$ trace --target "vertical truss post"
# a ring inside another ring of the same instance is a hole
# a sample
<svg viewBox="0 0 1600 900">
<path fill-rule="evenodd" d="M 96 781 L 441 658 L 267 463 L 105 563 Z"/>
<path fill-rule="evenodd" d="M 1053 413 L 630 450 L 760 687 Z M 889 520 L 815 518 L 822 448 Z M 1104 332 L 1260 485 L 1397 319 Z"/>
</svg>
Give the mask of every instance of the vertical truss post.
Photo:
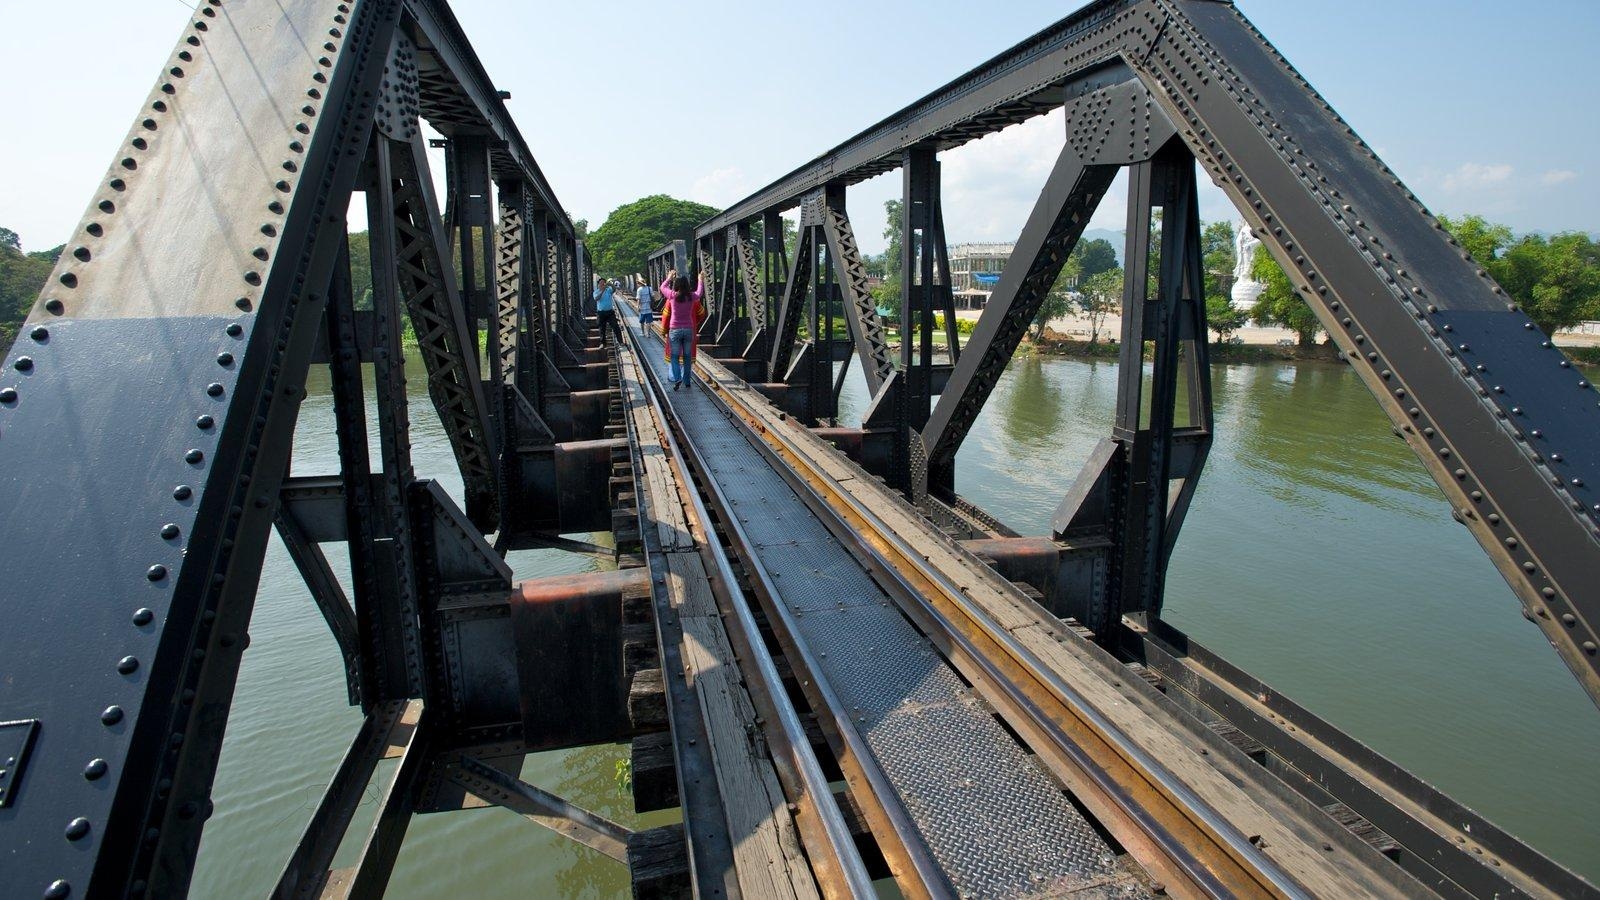
<svg viewBox="0 0 1600 900">
<path fill-rule="evenodd" d="M 397 194 L 413 195 L 420 188 L 396 171 L 395 158 L 405 152 L 397 142 L 376 134 L 371 151 L 376 180 L 367 193 L 373 288 L 374 327 L 373 350 L 375 404 L 379 421 L 381 470 L 366 508 L 351 509 L 351 535 L 371 536 L 365 555 L 372 567 L 370 578 L 357 578 L 356 608 L 358 629 L 363 645 L 363 684 L 371 683 L 374 701 L 421 696 L 424 688 L 416 574 L 414 568 L 411 526 L 405 496 L 412 477 L 402 330 L 402 257 L 408 257 L 400 235 L 416 227 Z M 374 588 L 364 597 L 358 586 L 366 579 Z M 419 344 L 425 326 L 419 318 Z M 346 467 L 346 479 L 357 477 Z M 363 455 L 366 438 L 360 435 Z"/>
<path fill-rule="evenodd" d="M 793 382 L 792 373 L 799 325 L 804 317 L 810 287 L 811 269 L 815 259 L 815 246 L 813 240 L 813 229 L 807 227 L 806 213 L 803 205 L 801 226 L 792 267 L 789 265 L 782 294 L 779 299 L 776 321 L 773 332 L 769 371 L 771 381 Z"/>
<path fill-rule="evenodd" d="M 714 342 L 721 315 L 721 308 L 725 300 L 718 292 L 716 261 L 718 257 L 718 245 L 723 239 L 723 235 L 719 233 L 700 239 L 696 244 L 696 257 L 695 261 L 703 291 L 702 299 L 708 314 L 698 331 L 699 339 L 708 342 Z M 690 273 L 691 289 L 695 280 L 694 273 Z"/>
<path fill-rule="evenodd" d="M 479 323 L 491 319 L 489 296 L 492 276 L 485 276 L 484 265 L 493 259 L 494 233 L 488 139 L 484 136 L 461 134 L 446 143 L 448 208 L 453 213 L 451 224 L 456 230 L 455 240 L 461 277 L 460 292 L 472 341 L 472 353 L 477 354 Z"/>
<path fill-rule="evenodd" d="M 1105 601 L 1090 609 L 1085 623 L 1098 634 L 1111 634 L 1122 618 L 1159 615 L 1168 560 L 1209 449 L 1212 432 L 1212 411 L 1194 158 L 1181 142 L 1173 139 L 1150 160 L 1130 169 L 1127 236 L 1118 397 L 1111 451 L 1102 457 L 1104 469 L 1081 482 L 1096 489 L 1072 492 L 1057 513 L 1055 532 L 1059 536 L 1092 521 L 1104 522 L 1113 545 Z M 1147 384 L 1144 370 L 1146 341 L 1153 345 L 1152 371 Z M 1159 244 L 1152 245 L 1152 219 L 1160 212 Z M 1176 421 L 1180 402 L 1186 421 Z"/>
<path fill-rule="evenodd" d="M 759 322 L 753 321 L 753 334 L 745 357 L 766 359 L 770 354 L 774 321 L 782 302 L 783 292 L 788 273 L 788 264 L 784 225 L 781 215 L 776 211 L 763 214 L 762 241 L 760 251 L 760 287 L 763 297 Z M 776 376 L 769 370 L 762 373 L 762 380 L 769 380 Z"/>
<path fill-rule="evenodd" d="M 739 355 L 746 359 L 759 358 L 761 354 L 759 344 L 766 320 L 766 290 L 758 263 L 759 252 L 751 233 L 750 222 L 742 222 L 738 227 L 734 255 L 731 260 L 740 288 L 740 293 L 743 299 L 743 314 L 740 327 L 743 350 Z"/>
<path fill-rule="evenodd" d="M 825 200 L 818 200 L 818 218 L 812 226 L 812 244 L 818 257 L 814 270 L 810 324 L 812 343 L 807 380 L 809 418 L 814 422 L 832 424 L 837 416 L 837 399 L 833 384 L 835 345 L 834 332 L 837 285 L 835 279 L 835 263 L 827 240 L 825 223 Z"/>
<path fill-rule="evenodd" d="M 837 272 L 838 289 L 841 294 L 841 303 L 862 368 L 870 395 L 876 397 L 894 375 L 894 362 L 887 343 L 884 326 L 868 289 L 866 268 L 855 240 L 845 205 L 845 185 L 841 182 L 832 182 L 826 188 L 824 194 L 826 213 L 824 222 L 828 247 Z"/>
<path fill-rule="evenodd" d="M 943 217 L 941 196 L 936 195 L 934 212 L 932 218 L 935 255 L 935 307 L 943 314 L 949 360 L 952 365 L 959 361 L 960 351 L 959 331 L 956 316 L 953 289 Z"/>
</svg>

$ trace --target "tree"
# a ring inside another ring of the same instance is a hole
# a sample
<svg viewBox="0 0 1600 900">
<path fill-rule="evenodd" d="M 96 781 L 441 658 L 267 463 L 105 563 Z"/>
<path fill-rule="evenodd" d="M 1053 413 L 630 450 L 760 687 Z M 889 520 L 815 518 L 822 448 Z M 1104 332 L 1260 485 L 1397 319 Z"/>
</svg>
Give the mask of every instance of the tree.
<svg viewBox="0 0 1600 900">
<path fill-rule="evenodd" d="M 572 222 L 577 240 L 586 240 L 588 236 L 589 226 L 587 219 L 580 218 Z"/>
<path fill-rule="evenodd" d="M 1548 238 L 1538 235 L 1526 235 L 1506 250 L 1500 259 L 1490 266 L 1490 272 L 1543 330 L 1549 333 L 1570 328 L 1585 320 L 1600 318 L 1600 246 L 1584 233 L 1564 233 Z"/>
<path fill-rule="evenodd" d="M 1090 344 L 1096 343 L 1107 316 L 1120 308 L 1124 284 L 1124 271 L 1119 267 L 1114 267 L 1082 280 L 1076 301 L 1083 314 L 1088 318 L 1090 327 Z"/>
<path fill-rule="evenodd" d="M 1261 323 L 1280 325 L 1296 333 L 1300 348 L 1312 347 L 1321 324 L 1304 300 L 1294 288 L 1287 275 L 1268 253 L 1257 253 L 1253 265 L 1252 276 L 1258 282 L 1264 285 L 1265 289 L 1251 311 L 1252 318 Z"/>
<path fill-rule="evenodd" d="M 1468 215 L 1456 220 L 1444 215 L 1439 217 L 1440 223 L 1480 264 L 1487 267 L 1498 259 L 1503 249 L 1513 243 L 1513 235 L 1510 227 L 1489 223 L 1479 215 Z"/>
<path fill-rule="evenodd" d="M 1037 343 L 1043 338 L 1045 329 L 1050 321 L 1067 315 L 1073 305 L 1075 293 L 1071 288 L 1081 281 L 1081 263 L 1076 255 L 1069 255 L 1068 260 L 1063 266 L 1056 281 L 1041 303 L 1033 321 L 1034 329 L 1033 341 Z"/>
<path fill-rule="evenodd" d="M 1250 313 L 1233 306 L 1229 298 L 1208 293 L 1205 300 L 1207 327 L 1217 333 L 1217 342 L 1226 343 L 1232 335 L 1249 321 Z"/>
<path fill-rule="evenodd" d="M 22 323 L 30 311 L 53 268 L 60 249 L 25 254 L 21 252 L 20 238 L 10 229 L 0 228 L 0 356 L 8 351 Z"/>
<path fill-rule="evenodd" d="M 694 227 L 717 213 L 713 207 L 657 194 L 617 207 L 600 227 L 589 234 L 586 245 L 590 253 L 596 271 L 610 273 L 629 273 L 643 271 L 649 255 L 670 241 L 678 239 L 692 241 Z"/>
<path fill-rule="evenodd" d="M 1204 270 L 1205 295 L 1209 304 L 1212 297 L 1220 297 L 1225 301 L 1229 299 L 1229 290 L 1236 261 L 1234 246 L 1235 234 L 1232 224 L 1225 220 L 1205 225 L 1202 232 L 1202 266 Z"/>
<path fill-rule="evenodd" d="M 873 299 L 879 308 L 893 310 L 897 316 L 900 304 L 903 245 L 902 234 L 903 200 L 893 199 L 885 201 L 886 225 L 883 235 L 889 243 L 883 255 L 885 273 L 883 283 L 873 290 Z"/>
<path fill-rule="evenodd" d="M 1236 260 L 1234 228 L 1228 220 L 1205 224 L 1202 234 L 1202 262 L 1204 282 L 1204 298 L 1208 328 L 1216 332 L 1218 342 L 1225 342 L 1250 320 L 1249 312 L 1232 307 L 1230 289 Z"/>
<path fill-rule="evenodd" d="M 1569 328 L 1585 320 L 1600 318 L 1600 247 L 1587 234 L 1563 233 L 1548 238 L 1533 233 L 1516 239 L 1509 227 L 1488 222 L 1480 216 L 1470 215 L 1455 219 L 1440 217 L 1440 222 L 1546 333 Z"/>
<path fill-rule="evenodd" d="M 1081 278 L 1087 279 L 1118 268 L 1116 250 L 1109 241 L 1102 239 L 1094 239 L 1086 242 L 1080 242 L 1073 248 L 1072 257 L 1077 257 Z"/>
</svg>

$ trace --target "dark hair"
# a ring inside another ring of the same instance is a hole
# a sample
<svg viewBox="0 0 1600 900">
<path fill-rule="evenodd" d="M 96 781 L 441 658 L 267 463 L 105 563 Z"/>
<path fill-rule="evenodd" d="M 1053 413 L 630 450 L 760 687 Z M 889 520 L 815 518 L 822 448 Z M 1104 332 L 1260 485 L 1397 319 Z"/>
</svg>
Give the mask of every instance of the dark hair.
<svg viewBox="0 0 1600 900">
<path fill-rule="evenodd" d="M 678 275 L 674 281 L 672 287 L 675 293 L 686 298 L 690 295 L 690 282 L 688 276 L 684 275 Z"/>
</svg>

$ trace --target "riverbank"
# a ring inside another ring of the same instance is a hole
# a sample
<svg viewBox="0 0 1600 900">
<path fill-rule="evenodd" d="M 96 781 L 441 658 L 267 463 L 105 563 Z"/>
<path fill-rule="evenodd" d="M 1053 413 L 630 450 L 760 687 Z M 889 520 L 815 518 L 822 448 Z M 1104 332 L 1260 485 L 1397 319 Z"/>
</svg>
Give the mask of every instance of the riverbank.
<svg viewBox="0 0 1600 900">
<path fill-rule="evenodd" d="M 1339 362 L 1342 358 L 1337 348 L 1329 342 L 1302 347 L 1294 342 L 1266 344 L 1233 342 L 1225 343 L 1212 342 L 1209 347 L 1212 362 L 1235 363 L 1303 361 Z M 1094 359 L 1118 359 L 1121 353 L 1121 344 L 1115 340 L 1103 340 L 1091 341 L 1058 332 L 1048 326 L 1042 339 L 1035 341 L 1030 334 L 1019 347 L 1019 353 L 1031 353 L 1042 356 Z"/>
</svg>

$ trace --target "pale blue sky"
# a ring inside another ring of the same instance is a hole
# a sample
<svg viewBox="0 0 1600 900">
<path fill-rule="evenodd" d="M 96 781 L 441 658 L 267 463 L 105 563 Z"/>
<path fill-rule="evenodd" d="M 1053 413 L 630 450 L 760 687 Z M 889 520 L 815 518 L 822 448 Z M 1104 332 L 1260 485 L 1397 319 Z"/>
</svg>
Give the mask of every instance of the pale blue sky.
<svg viewBox="0 0 1600 900">
<path fill-rule="evenodd" d="M 779 3 L 676 2 L 534 3 L 456 0 L 453 7 L 492 77 L 514 95 L 509 107 L 568 210 L 597 226 L 620 203 L 657 191 L 724 206 L 1072 10 L 1077 3 L 841 2 Z M 1240 7 L 1433 209 L 1445 213 L 1478 212 L 1522 230 L 1600 230 L 1600 117 L 1597 106 L 1600 0 L 1239 0 Z M 0 55 L 11 127 L 0 148 L 0 225 L 19 231 L 28 250 L 58 245 L 75 224 L 189 15 L 182 0 L 79 0 L 69 6 L 6 0 Z M 1038 120 L 945 155 L 947 228 L 951 240 L 1010 240 L 1018 229 L 1060 144 L 1059 118 Z M 865 250 L 881 250 L 881 201 L 898 193 L 897 174 L 853 189 L 850 205 Z M 1121 202 L 1112 198 L 1096 217 L 1095 226 L 1121 228 Z M 1219 192 L 1209 190 L 1202 211 L 1207 219 L 1230 214 Z"/>
</svg>

